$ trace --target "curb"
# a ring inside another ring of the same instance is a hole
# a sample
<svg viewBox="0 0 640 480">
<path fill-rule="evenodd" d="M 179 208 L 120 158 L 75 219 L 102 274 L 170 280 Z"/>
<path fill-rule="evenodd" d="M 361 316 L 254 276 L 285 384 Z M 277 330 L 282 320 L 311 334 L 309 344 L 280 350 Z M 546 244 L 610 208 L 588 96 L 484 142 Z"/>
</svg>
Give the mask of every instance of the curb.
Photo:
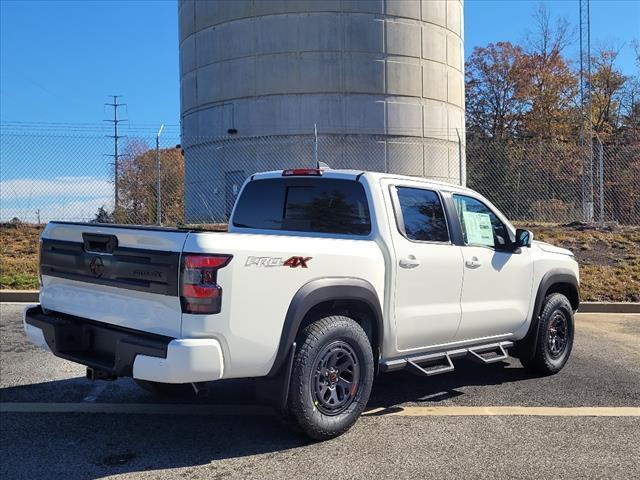
<svg viewBox="0 0 640 480">
<path fill-rule="evenodd" d="M 579 309 L 579 313 L 640 313 L 640 303 L 624 302 L 581 302 Z M 37 303 L 39 300 L 39 291 L 35 290 L 0 290 L 0 302 L 14 302 Z"/>
<path fill-rule="evenodd" d="M 16 302 L 35 303 L 39 302 L 39 290 L 0 290 L 0 302 Z"/>
<path fill-rule="evenodd" d="M 624 302 L 581 302 L 579 308 L 579 313 L 633 313 L 637 314 L 640 313 L 640 303 Z"/>
</svg>

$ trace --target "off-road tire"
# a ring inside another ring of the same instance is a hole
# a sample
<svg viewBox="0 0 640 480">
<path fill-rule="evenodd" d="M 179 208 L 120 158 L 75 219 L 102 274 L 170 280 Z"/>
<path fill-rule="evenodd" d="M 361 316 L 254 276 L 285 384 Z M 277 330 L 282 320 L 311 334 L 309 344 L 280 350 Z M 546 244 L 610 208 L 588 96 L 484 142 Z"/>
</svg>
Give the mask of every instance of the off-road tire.
<svg viewBox="0 0 640 480">
<path fill-rule="evenodd" d="M 295 355 L 288 400 L 287 416 L 291 422 L 309 437 L 315 440 L 325 440 L 339 436 L 352 427 L 363 411 L 369 399 L 374 377 L 374 359 L 370 340 L 361 326 L 352 319 L 341 315 L 335 315 L 319 319 L 305 327 L 300 333 L 296 341 L 299 346 Z M 337 401 L 339 396 L 324 389 L 325 394 L 320 397 L 319 383 L 331 384 L 329 380 L 330 376 L 320 372 L 326 372 L 331 361 L 323 362 L 327 355 L 334 355 L 343 360 L 336 365 L 339 367 L 353 361 L 351 372 L 358 372 L 349 377 L 348 368 L 344 368 L 337 380 L 332 375 L 334 391 L 340 387 L 341 392 L 349 391 L 349 395 L 344 395 L 345 403 L 333 412 L 325 410 L 334 407 L 324 398 L 328 392 Z M 352 383 L 344 382 L 344 378 L 352 378 Z M 340 357 L 340 347 L 346 352 Z M 343 385 L 354 385 L 346 390 Z"/>
<path fill-rule="evenodd" d="M 532 372 L 542 375 L 552 375 L 558 373 L 564 366 L 568 360 L 572 350 L 575 329 L 574 322 L 573 310 L 568 298 L 559 293 L 554 293 L 547 296 L 544 301 L 536 334 L 529 339 L 535 344 L 525 346 L 530 353 L 521 355 L 520 360 L 523 366 Z M 554 335 L 553 330 L 559 318 L 565 324 L 565 344 L 559 353 L 555 348 L 549 336 Z"/>
<path fill-rule="evenodd" d="M 157 382 L 139 379 L 134 379 L 134 382 L 142 389 L 160 398 L 172 399 L 187 398 L 194 397 L 195 393 L 191 384 L 174 384 Z"/>
</svg>

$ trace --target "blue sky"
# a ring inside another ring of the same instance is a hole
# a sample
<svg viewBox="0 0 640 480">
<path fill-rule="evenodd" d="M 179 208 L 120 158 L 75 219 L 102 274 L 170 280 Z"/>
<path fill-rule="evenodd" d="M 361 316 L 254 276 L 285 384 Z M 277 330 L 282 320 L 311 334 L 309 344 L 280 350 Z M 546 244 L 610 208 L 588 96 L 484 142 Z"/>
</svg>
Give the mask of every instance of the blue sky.
<svg viewBox="0 0 640 480">
<path fill-rule="evenodd" d="M 5 121 L 79 122 L 100 122 L 109 114 L 102 105 L 110 94 L 122 94 L 127 105 L 127 116 L 133 125 L 163 123 L 175 125 L 179 123 L 179 91 L 177 25 L 177 8 L 174 1 L 117 1 L 105 2 L 11 1 L 1 0 L 1 119 Z M 530 27 L 532 14 L 539 1 L 466 0 L 465 5 L 465 46 L 467 55 L 474 46 L 502 40 L 522 41 Z M 624 45 L 620 57 L 620 66 L 629 74 L 637 73 L 630 44 L 632 39 L 640 39 L 640 1 L 592 1 L 592 43 L 605 42 Z M 578 0 L 544 1 L 553 15 L 563 16 L 577 24 Z M 577 45 L 568 52 L 575 54 Z"/>
<path fill-rule="evenodd" d="M 83 149 L 81 155 L 61 162 L 56 150 L 62 152 L 79 139 L 55 140 L 53 147 L 50 139 L 24 141 L 20 138 L 3 136 L 0 150 L 2 219 L 11 216 L 33 217 L 36 208 L 46 209 L 44 216 L 59 216 L 62 208 L 80 218 L 109 200 L 112 187 L 108 183 L 110 168 L 102 153 L 109 153 L 110 143 L 101 137 L 108 125 L 97 126 L 112 114 L 103 104 L 110 94 L 120 94 L 127 105 L 121 114 L 131 122 L 123 126 L 124 134 L 152 137 L 160 123 L 167 124 L 166 143 L 178 141 L 179 103 L 177 8 L 175 1 L 25 1 L 0 0 L 0 116 L 4 131 L 43 135 L 50 132 L 93 136 L 92 145 Z M 465 47 L 467 56 L 475 46 L 503 40 L 521 42 L 531 28 L 532 15 L 539 1 L 465 0 Z M 606 43 L 622 47 L 618 65 L 628 74 L 639 75 L 630 41 L 640 38 L 640 1 L 591 0 L 593 46 Z M 578 0 L 545 1 L 553 16 L 564 16 L 577 28 Z M 37 197 L 22 179 L 55 178 L 54 187 L 46 188 L 41 183 Z M 47 124 L 28 125 L 7 122 L 42 122 Z M 569 48 L 569 55 L 577 55 L 577 44 Z M 75 202 L 73 209 L 64 203 Z M 63 191 L 74 192 L 65 197 Z"/>
<path fill-rule="evenodd" d="M 560 17 L 566 18 L 575 30 L 575 42 L 567 50 L 566 54 L 577 60 L 579 52 L 578 29 L 579 2 L 575 0 L 554 0 L 550 1 L 526 0 L 509 1 L 503 0 L 465 0 L 465 53 L 468 57 L 474 46 L 483 46 L 491 42 L 506 40 L 513 42 L 523 42 L 533 27 L 533 15 L 539 4 L 545 4 L 554 19 Z M 639 75 L 638 68 L 635 64 L 635 55 L 631 43 L 634 39 L 640 42 L 640 0 L 591 0 L 590 7 L 592 49 L 602 46 L 622 47 L 617 63 L 626 75 Z"/>
</svg>

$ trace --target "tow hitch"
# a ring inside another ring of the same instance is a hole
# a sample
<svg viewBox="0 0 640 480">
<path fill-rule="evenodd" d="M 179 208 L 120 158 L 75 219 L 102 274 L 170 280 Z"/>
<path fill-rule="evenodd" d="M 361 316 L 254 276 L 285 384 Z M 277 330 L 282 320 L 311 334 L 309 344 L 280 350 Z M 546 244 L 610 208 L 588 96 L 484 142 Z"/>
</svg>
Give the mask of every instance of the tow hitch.
<svg viewBox="0 0 640 480">
<path fill-rule="evenodd" d="M 100 380 L 112 381 L 117 379 L 116 375 L 106 370 L 95 369 L 87 366 L 86 374 L 86 378 L 93 381 Z"/>
</svg>

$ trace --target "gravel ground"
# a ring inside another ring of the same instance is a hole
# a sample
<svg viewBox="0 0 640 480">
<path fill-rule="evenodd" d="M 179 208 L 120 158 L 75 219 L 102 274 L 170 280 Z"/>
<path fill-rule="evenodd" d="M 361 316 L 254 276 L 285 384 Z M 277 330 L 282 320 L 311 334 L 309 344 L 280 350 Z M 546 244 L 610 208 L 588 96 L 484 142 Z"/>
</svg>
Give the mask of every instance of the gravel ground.
<svg viewBox="0 0 640 480">
<path fill-rule="evenodd" d="M 640 478 L 640 465 L 636 449 L 640 442 L 640 417 L 430 416 L 415 417 L 379 415 L 362 418 L 348 434 L 317 445 L 290 431 L 274 417 L 242 415 L 220 416 L 69 413 L 28 413 L 0 413 L 1 478 L 215 478 L 450 478 L 494 476 L 504 478 Z M 640 315 L 584 315 L 578 315 L 576 344 L 570 362 L 559 375 L 538 379 L 525 373 L 517 361 L 487 367 L 458 361 L 456 372 L 425 380 L 402 372 L 378 377 L 369 406 L 397 410 L 407 406 L 640 407 Z M 57 358 L 26 343 L 19 320 L 23 306 L 0 304 L 0 400 L 1 404 L 63 402 L 72 405 L 95 403 L 139 404 L 160 402 L 128 380 L 92 383 L 84 378 L 84 368 Z M 256 404 L 253 384 L 245 379 L 211 384 L 201 397 L 182 399 L 179 403 L 246 405 Z"/>
</svg>

